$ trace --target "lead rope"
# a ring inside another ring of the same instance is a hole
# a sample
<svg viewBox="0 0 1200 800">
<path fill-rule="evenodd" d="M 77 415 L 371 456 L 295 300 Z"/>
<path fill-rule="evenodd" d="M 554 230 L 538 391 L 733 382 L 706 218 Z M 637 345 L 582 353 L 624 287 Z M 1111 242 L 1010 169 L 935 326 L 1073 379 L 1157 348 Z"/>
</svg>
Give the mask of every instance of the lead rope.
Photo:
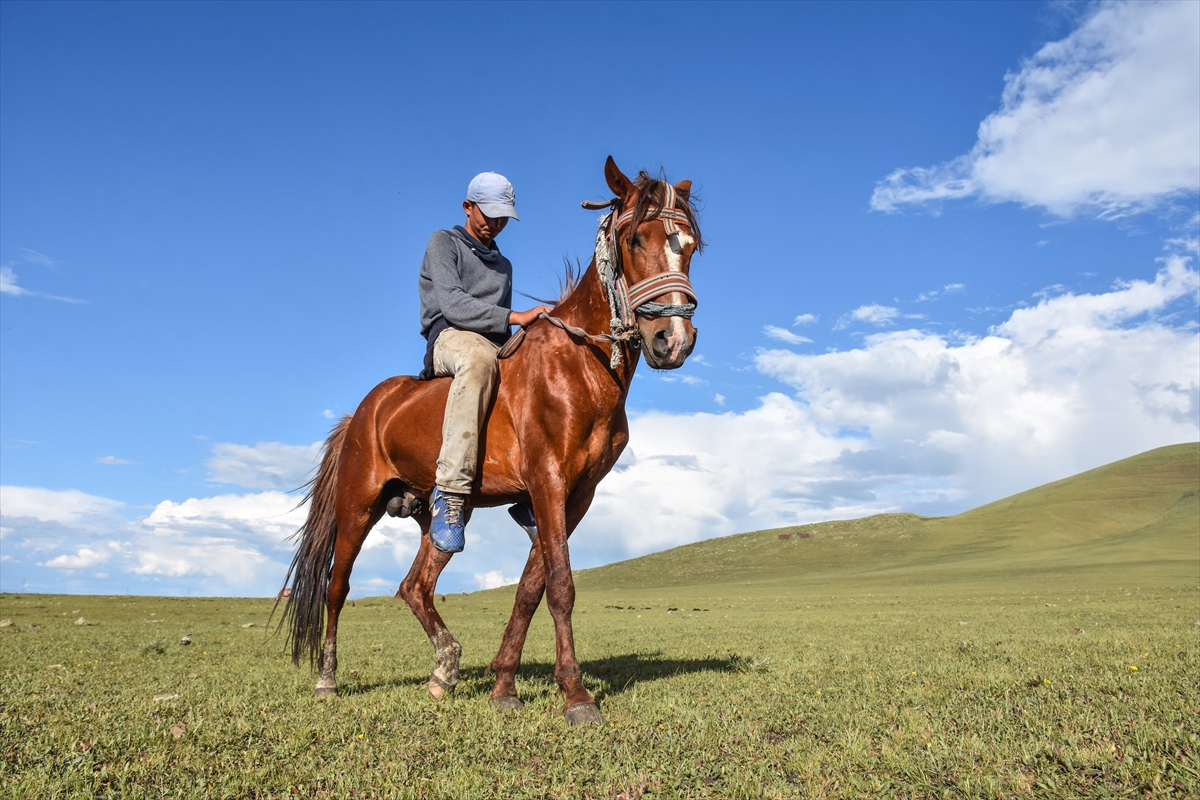
<svg viewBox="0 0 1200 800">
<path fill-rule="evenodd" d="M 539 319 L 543 319 L 576 337 L 611 346 L 609 366 L 614 370 L 623 363 L 621 342 L 632 342 L 636 347 L 638 334 L 632 315 L 629 311 L 623 281 L 618 280 L 617 271 L 612 254 L 612 233 L 613 211 L 601 218 L 596 238 L 595 259 L 598 273 L 610 307 L 610 326 L 612 333 L 592 334 L 561 319 L 543 312 L 539 314 Z M 497 353 L 498 358 L 507 358 L 519 348 L 525 336 L 526 328 L 520 328 Z"/>
</svg>

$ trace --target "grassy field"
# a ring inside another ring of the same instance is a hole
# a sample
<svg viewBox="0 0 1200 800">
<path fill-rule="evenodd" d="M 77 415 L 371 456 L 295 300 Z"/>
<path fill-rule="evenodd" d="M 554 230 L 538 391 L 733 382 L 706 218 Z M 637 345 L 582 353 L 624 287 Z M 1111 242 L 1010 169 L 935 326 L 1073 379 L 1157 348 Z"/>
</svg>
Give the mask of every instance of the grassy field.
<svg viewBox="0 0 1200 800">
<path fill-rule="evenodd" d="M 441 597 L 439 607 L 464 647 L 463 680 L 454 696 L 435 702 L 425 690 L 432 650 L 407 608 L 387 597 L 359 600 L 345 612 L 339 638 L 341 698 L 313 701 L 314 675 L 292 667 L 264 626 L 271 603 L 265 600 L 0 595 L 0 673 L 0 791 L 15 797 L 965 797 L 1200 797 L 1200 447 L 1187 445 L 1159 450 L 948 519 L 893 515 L 733 536 L 580 573 L 575 629 L 586 679 L 607 717 L 607 728 L 571 729 L 563 719 L 552 677 L 553 639 L 547 614 L 535 617 L 519 687 L 528 707 L 518 715 L 490 709 L 485 663 L 495 655 L 514 589 Z"/>
</svg>

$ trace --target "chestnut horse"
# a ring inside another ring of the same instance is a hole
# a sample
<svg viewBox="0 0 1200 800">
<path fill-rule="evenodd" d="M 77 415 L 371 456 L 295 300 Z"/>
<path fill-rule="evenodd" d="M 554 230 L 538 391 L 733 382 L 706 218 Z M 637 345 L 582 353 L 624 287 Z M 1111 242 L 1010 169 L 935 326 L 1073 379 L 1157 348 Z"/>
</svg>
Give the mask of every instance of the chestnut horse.
<svg viewBox="0 0 1200 800">
<path fill-rule="evenodd" d="M 690 259 L 702 244 L 690 195 L 690 180 L 671 185 L 642 173 L 630 181 L 609 156 L 604 174 L 615 199 L 585 207 L 613 209 L 602 219 L 596 253 L 587 269 L 552 312 L 527 327 L 501 353 L 498 388 L 481 444 L 483 453 L 469 505 L 481 507 L 530 502 L 537 529 L 499 652 L 489 667 L 497 676 L 490 702 L 502 708 L 521 708 L 514 681 L 530 620 L 544 594 L 556 629 L 555 677 L 564 700 L 564 715 L 574 724 L 604 721 L 584 683 L 573 644 L 572 613 L 575 596 L 567 540 L 588 509 L 600 480 L 611 470 L 629 439 L 625 404 L 640 352 L 655 369 L 677 369 L 692 352 L 697 335 L 691 321 L 695 298 L 688 277 Z M 348 595 L 350 571 L 367 535 L 393 498 L 403 498 L 402 515 L 410 515 L 421 525 L 421 543 L 413 565 L 398 589 L 434 645 L 436 664 L 428 688 L 435 697 L 455 688 L 461 649 L 433 605 L 435 583 L 452 556 L 434 548 L 428 535 L 430 520 L 426 498 L 432 488 L 450 379 L 395 377 L 381 383 L 329 435 L 317 475 L 308 486 L 310 507 L 287 578 L 293 582 L 280 626 L 287 626 L 294 663 L 306 652 L 318 668 L 317 697 L 336 694 L 336 639 L 339 614 Z"/>
</svg>

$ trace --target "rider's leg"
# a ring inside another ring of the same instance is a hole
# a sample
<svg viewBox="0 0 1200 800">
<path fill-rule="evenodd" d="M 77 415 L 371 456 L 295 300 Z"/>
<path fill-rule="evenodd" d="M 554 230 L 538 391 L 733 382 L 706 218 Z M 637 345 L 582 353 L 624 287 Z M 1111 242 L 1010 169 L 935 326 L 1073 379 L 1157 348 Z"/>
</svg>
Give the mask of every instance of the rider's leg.
<svg viewBox="0 0 1200 800">
<path fill-rule="evenodd" d="M 434 346 L 433 361 L 436 375 L 453 377 L 448 396 L 443 425 L 443 440 L 437 464 L 433 502 L 434 519 L 431 531 L 432 540 L 439 549 L 452 552 L 462 549 L 465 518 L 458 509 L 471 493 L 479 458 L 481 430 L 492 401 L 495 384 L 498 376 L 497 346 L 479 334 L 448 328 L 440 334 Z M 449 517 L 449 528 L 444 524 Z"/>
</svg>

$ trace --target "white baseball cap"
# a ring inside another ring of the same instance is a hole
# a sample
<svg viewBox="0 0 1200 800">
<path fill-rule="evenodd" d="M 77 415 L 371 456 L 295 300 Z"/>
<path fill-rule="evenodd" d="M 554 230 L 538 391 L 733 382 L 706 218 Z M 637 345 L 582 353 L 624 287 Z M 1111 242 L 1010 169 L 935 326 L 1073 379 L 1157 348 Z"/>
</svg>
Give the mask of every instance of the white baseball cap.
<svg viewBox="0 0 1200 800">
<path fill-rule="evenodd" d="M 494 218 L 507 217 L 519 220 L 515 207 L 515 193 L 511 183 L 503 176 L 494 172 L 483 172 L 473 178 L 468 187 L 466 200 L 475 203 L 486 216 Z"/>
</svg>

